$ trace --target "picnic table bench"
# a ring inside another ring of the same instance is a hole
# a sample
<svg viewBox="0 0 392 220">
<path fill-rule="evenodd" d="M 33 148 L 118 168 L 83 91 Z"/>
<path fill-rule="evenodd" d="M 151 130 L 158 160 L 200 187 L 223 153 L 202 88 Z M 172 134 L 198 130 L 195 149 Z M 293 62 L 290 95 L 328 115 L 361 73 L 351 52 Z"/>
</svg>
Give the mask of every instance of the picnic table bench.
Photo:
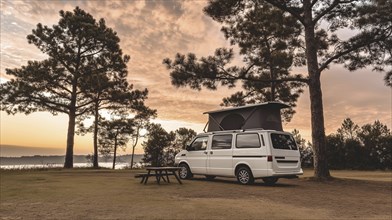
<svg viewBox="0 0 392 220">
<path fill-rule="evenodd" d="M 169 175 L 170 176 L 175 176 L 175 177 L 180 184 L 182 184 L 181 180 L 180 179 L 177 174 L 177 171 L 181 168 L 177 167 L 146 167 L 147 173 L 139 173 L 135 174 L 134 178 L 141 178 L 141 182 L 139 183 L 143 183 L 146 184 L 150 176 L 151 177 L 155 177 L 157 181 L 158 184 L 160 184 L 161 179 L 165 182 L 170 183 Z"/>
</svg>

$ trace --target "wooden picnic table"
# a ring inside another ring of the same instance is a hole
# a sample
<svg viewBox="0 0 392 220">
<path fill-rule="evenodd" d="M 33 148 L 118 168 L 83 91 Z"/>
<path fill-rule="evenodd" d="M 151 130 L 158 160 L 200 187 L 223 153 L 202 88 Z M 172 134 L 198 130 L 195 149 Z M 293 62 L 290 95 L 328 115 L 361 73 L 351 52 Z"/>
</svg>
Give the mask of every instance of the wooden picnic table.
<svg viewBox="0 0 392 220">
<path fill-rule="evenodd" d="M 146 184 L 150 176 L 155 176 L 158 184 L 160 184 L 161 179 L 166 182 L 169 183 L 170 183 L 170 181 L 169 176 L 171 175 L 175 176 L 175 177 L 180 184 L 182 184 L 182 183 L 177 173 L 180 169 L 179 167 L 146 167 L 147 172 L 148 170 L 147 174 L 142 175 L 143 178 L 141 182 L 142 183 Z"/>
</svg>

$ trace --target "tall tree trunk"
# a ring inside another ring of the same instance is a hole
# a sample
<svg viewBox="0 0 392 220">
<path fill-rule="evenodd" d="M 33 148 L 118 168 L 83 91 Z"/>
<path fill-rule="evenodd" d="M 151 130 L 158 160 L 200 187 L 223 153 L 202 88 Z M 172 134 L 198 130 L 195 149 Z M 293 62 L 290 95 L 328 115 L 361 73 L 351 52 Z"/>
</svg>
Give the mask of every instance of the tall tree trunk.
<svg viewBox="0 0 392 220">
<path fill-rule="evenodd" d="M 133 144 L 132 149 L 131 164 L 131 169 L 133 169 L 134 155 L 135 148 L 138 142 L 139 134 L 139 127 L 137 127 L 135 142 Z"/>
<path fill-rule="evenodd" d="M 326 148 L 325 137 L 324 120 L 323 111 L 322 94 L 320 80 L 320 76 L 314 76 L 309 78 L 309 88 L 311 104 L 311 119 L 312 135 L 312 139 L 315 158 L 314 156 L 314 176 L 318 178 L 326 178 L 330 177 L 327 158 L 327 150 Z"/>
<path fill-rule="evenodd" d="M 94 127 L 93 144 L 94 146 L 93 165 L 94 168 L 99 168 L 98 159 L 98 133 L 99 125 L 98 127 L 99 117 L 98 106 L 98 102 L 95 103 L 94 116 L 95 120 L 94 121 Z"/>
<path fill-rule="evenodd" d="M 320 77 L 320 73 L 318 65 L 317 48 L 314 29 L 315 29 L 312 19 L 312 8 L 310 0 L 304 0 L 304 7 L 305 37 L 306 49 L 307 65 L 309 77 L 309 86 L 311 109 L 311 118 L 312 136 L 312 140 L 315 158 L 314 159 L 314 176 L 317 178 L 326 178 L 330 177 L 327 159 L 326 145 L 325 140 L 325 134 L 323 110 L 322 95 Z"/>
<path fill-rule="evenodd" d="M 269 67 L 270 74 L 271 80 L 276 80 L 276 76 L 274 68 L 272 65 L 274 63 L 272 59 L 271 48 L 269 44 L 268 40 L 265 41 L 267 41 L 266 45 L 268 49 L 268 53 L 267 58 L 270 64 Z M 271 82 L 270 84 L 271 92 L 269 99 L 271 99 L 268 101 L 275 101 L 276 97 L 276 86 L 275 82 Z"/>
<path fill-rule="evenodd" d="M 64 168 L 73 168 L 73 151 L 74 141 L 75 127 L 75 123 L 76 115 L 75 117 L 75 112 L 74 110 L 70 112 L 69 117 L 68 128 L 67 139 L 67 143 L 65 159 Z"/>
<path fill-rule="evenodd" d="M 69 108 L 69 121 L 68 125 L 67 142 L 65 159 L 64 168 L 73 168 L 73 157 L 74 139 L 75 131 L 76 111 L 76 104 L 77 96 L 76 98 L 77 86 L 77 79 L 74 79 L 73 82 L 72 89 L 71 100 Z"/>
<path fill-rule="evenodd" d="M 112 169 L 115 169 L 116 159 L 117 145 L 117 137 L 115 137 L 114 153 L 113 158 L 113 162 Z"/>
<path fill-rule="evenodd" d="M 135 143 L 132 147 L 132 151 L 131 162 L 131 169 L 133 169 L 134 157 L 134 153 L 136 145 Z"/>
<path fill-rule="evenodd" d="M 271 82 L 270 87 L 271 85 L 271 94 L 269 102 L 270 101 L 275 101 L 276 97 L 275 98 L 276 93 L 275 95 L 276 91 L 276 86 L 274 82 Z M 270 66 L 271 78 L 272 80 L 276 80 L 276 79 L 273 68 L 271 67 Z"/>
</svg>

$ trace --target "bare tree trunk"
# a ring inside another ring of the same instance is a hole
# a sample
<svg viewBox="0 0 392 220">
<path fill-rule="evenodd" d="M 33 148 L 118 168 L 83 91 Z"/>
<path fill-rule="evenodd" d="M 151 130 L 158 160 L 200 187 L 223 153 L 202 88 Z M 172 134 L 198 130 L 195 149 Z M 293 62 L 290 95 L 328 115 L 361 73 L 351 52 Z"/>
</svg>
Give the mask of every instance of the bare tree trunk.
<svg viewBox="0 0 392 220">
<path fill-rule="evenodd" d="M 73 79 L 72 91 L 71 100 L 69 108 L 69 120 L 68 124 L 67 141 L 66 152 L 65 159 L 64 168 L 73 168 L 73 154 L 74 142 L 76 114 L 76 102 L 77 96 L 76 98 L 77 84 L 77 79 Z"/>
<path fill-rule="evenodd" d="M 311 119 L 312 135 L 312 139 L 315 158 L 314 156 L 314 176 L 318 178 L 326 178 L 330 177 L 327 158 L 327 152 L 325 140 L 325 136 L 324 121 L 323 110 L 322 95 L 320 83 L 320 77 L 310 77 L 309 84 L 309 88 L 311 103 Z"/>
<path fill-rule="evenodd" d="M 325 140 L 325 134 L 323 110 L 322 95 L 320 77 L 320 73 L 318 65 L 317 52 L 317 46 L 315 38 L 314 27 L 315 29 L 312 19 L 312 8 L 310 0 L 304 0 L 304 9 L 305 35 L 306 51 L 307 63 L 309 78 L 309 86 L 311 109 L 311 118 L 312 136 L 312 140 L 315 158 L 314 159 L 314 176 L 317 178 L 326 178 L 330 177 L 327 159 L 326 145 Z"/>
<path fill-rule="evenodd" d="M 137 127 L 137 131 L 135 141 L 133 144 L 132 149 L 131 164 L 131 169 L 133 169 L 134 155 L 135 148 L 138 142 L 139 134 L 139 127 Z"/>
<path fill-rule="evenodd" d="M 113 162 L 112 169 L 115 169 L 116 159 L 117 145 L 117 137 L 115 137 L 114 153 L 113 158 Z"/>
<path fill-rule="evenodd" d="M 269 43 L 266 44 L 269 51 L 268 54 L 268 58 L 270 65 L 269 67 L 271 80 L 276 80 L 276 77 L 274 67 L 271 65 L 274 63 L 271 58 L 271 49 Z M 271 96 L 269 98 L 270 100 L 268 101 L 275 101 L 276 97 L 276 86 L 275 82 L 272 81 L 270 84 L 271 92 Z"/>
<path fill-rule="evenodd" d="M 94 127 L 93 144 L 94 146 L 93 165 L 94 168 L 99 168 L 98 159 L 98 130 L 99 128 L 98 124 L 99 120 L 98 103 L 95 103 L 94 116 L 95 120 L 94 121 Z"/>
<path fill-rule="evenodd" d="M 75 120 L 76 116 L 75 115 L 75 111 L 71 111 L 69 115 L 68 129 L 67 138 L 67 142 L 65 159 L 64 168 L 73 168 L 73 150 L 74 142 L 75 124 Z"/>
<path fill-rule="evenodd" d="M 135 143 L 132 147 L 132 151 L 131 162 L 131 169 L 133 169 L 134 157 L 134 153 L 136 145 Z"/>
</svg>

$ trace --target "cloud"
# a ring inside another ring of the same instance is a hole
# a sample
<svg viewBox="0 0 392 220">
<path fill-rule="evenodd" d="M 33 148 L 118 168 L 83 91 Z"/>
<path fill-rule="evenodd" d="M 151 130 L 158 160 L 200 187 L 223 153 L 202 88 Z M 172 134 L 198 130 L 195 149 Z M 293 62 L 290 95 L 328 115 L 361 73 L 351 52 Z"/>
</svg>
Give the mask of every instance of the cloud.
<svg viewBox="0 0 392 220">
<path fill-rule="evenodd" d="M 28 60 L 40 60 L 45 59 L 45 55 L 32 45 L 27 44 L 26 37 L 37 24 L 53 25 L 59 21 L 59 10 L 72 10 L 77 6 L 91 14 L 97 19 L 104 18 L 108 26 L 116 31 L 121 40 L 120 44 L 124 53 L 131 56 L 131 60 L 128 66 L 129 73 L 128 80 L 138 89 L 148 88 L 150 92 L 147 104 L 158 110 L 159 119 L 166 120 L 186 121 L 192 123 L 206 123 L 206 117 L 202 112 L 219 108 L 222 98 L 228 96 L 237 90 L 221 88 L 216 91 L 194 91 L 187 88 L 176 88 L 171 85 L 169 72 L 162 63 L 163 58 L 173 58 L 177 52 L 185 54 L 192 51 L 199 57 L 213 54 L 216 48 L 231 46 L 220 31 L 220 25 L 203 14 L 202 10 L 208 1 L 178 1 L 174 0 L 142 1 L 123 0 L 119 1 L 10 1 L 1 1 L 1 77 L 8 78 L 3 74 L 6 68 L 15 68 L 26 64 Z M 383 85 L 382 74 L 374 73 L 365 70 L 351 73 L 338 66 L 334 66 L 322 74 L 322 82 L 324 102 L 325 124 L 328 133 L 333 132 L 338 128 L 345 117 L 350 117 L 359 124 L 368 123 L 378 119 L 391 126 L 391 89 Z M 309 94 L 306 90 L 299 100 L 296 114 L 291 122 L 286 125 L 287 129 L 297 128 L 306 133 L 306 138 L 310 140 L 310 111 Z M 241 64 L 241 57 L 237 55 L 235 59 L 235 64 Z M 306 72 L 306 67 L 294 71 Z"/>
</svg>

